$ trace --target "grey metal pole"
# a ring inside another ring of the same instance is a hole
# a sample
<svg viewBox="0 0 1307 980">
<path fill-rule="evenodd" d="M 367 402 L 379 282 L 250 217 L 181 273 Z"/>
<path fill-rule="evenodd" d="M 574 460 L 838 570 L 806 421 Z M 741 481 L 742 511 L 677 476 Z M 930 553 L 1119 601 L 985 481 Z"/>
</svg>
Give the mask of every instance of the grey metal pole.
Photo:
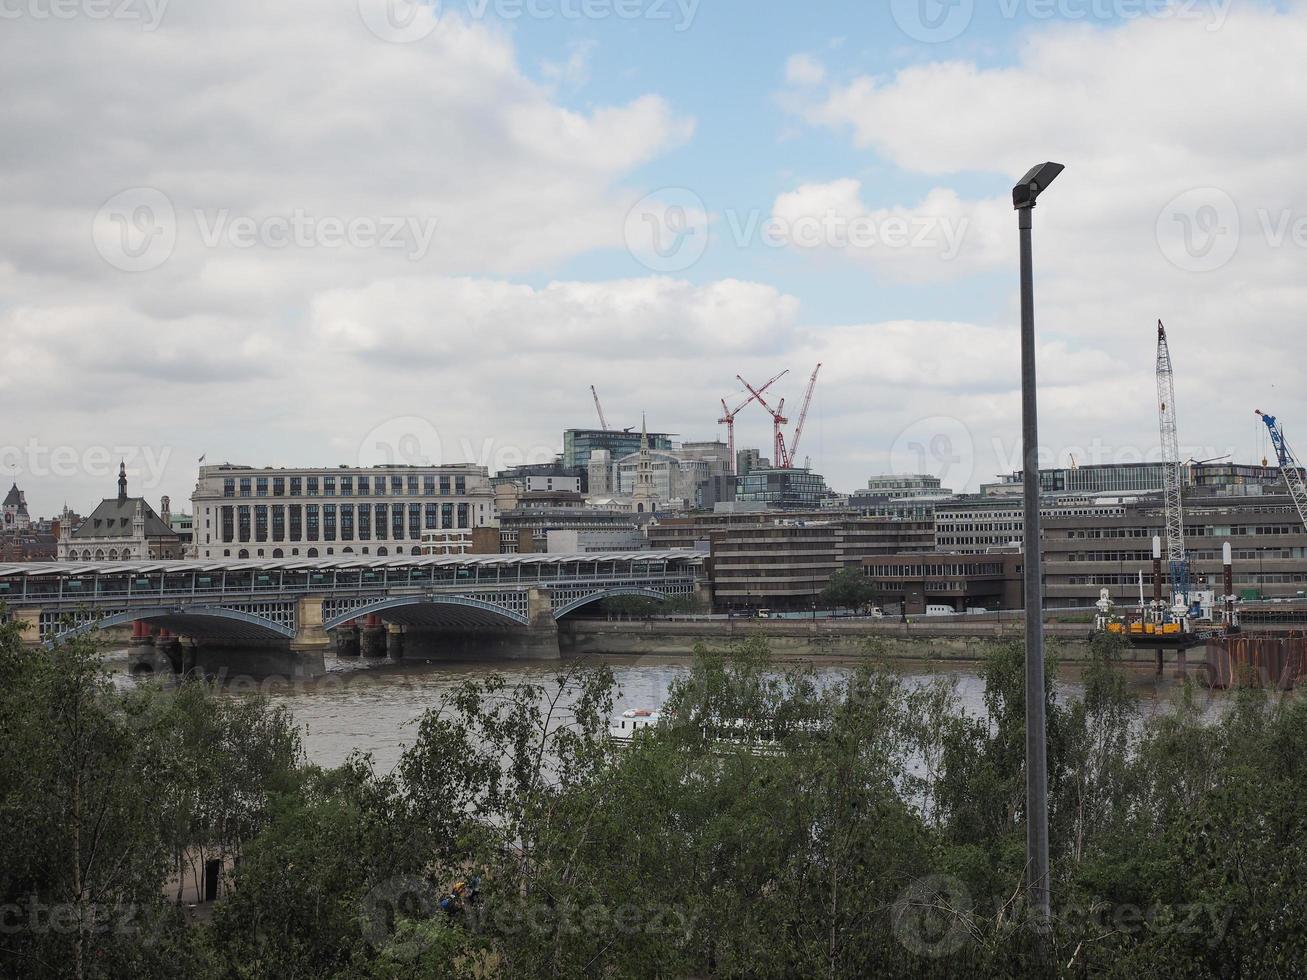
<svg viewBox="0 0 1307 980">
<path fill-rule="evenodd" d="M 1037 933 L 1048 932 L 1050 908 L 1045 692 L 1039 465 L 1033 289 L 1032 230 L 1033 198 L 1024 206 L 1018 206 L 1020 247 L 1023 462 L 1023 552 L 1025 601 L 1026 733 L 1027 782 L 1026 805 L 1027 829 L 1027 891 Z"/>
</svg>

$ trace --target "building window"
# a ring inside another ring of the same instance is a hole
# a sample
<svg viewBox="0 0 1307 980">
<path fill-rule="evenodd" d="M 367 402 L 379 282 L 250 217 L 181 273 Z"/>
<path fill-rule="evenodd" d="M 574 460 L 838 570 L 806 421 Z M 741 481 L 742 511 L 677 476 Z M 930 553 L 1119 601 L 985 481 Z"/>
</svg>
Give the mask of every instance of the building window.
<svg viewBox="0 0 1307 980">
<path fill-rule="evenodd" d="M 428 496 L 435 495 L 436 484 L 434 475 L 423 475 L 423 494 Z"/>
<path fill-rule="evenodd" d="M 451 491 L 451 481 L 449 476 L 441 476 L 439 482 L 441 495 L 449 495 Z"/>
<path fill-rule="evenodd" d="M 441 520 L 440 527 L 446 529 L 454 527 L 454 505 L 450 503 L 441 504 Z"/>
<path fill-rule="evenodd" d="M 387 522 L 387 508 L 385 504 L 375 504 L 374 509 L 376 536 L 378 540 L 386 540 L 388 527 Z"/>
<path fill-rule="evenodd" d="M 370 478 L 367 476 L 358 476 L 358 494 L 361 496 L 365 496 L 370 494 Z"/>
<path fill-rule="evenodd" d="M 348 476 L 342 476 L 340 480 L 341 496 L 353 496 L 354 492 L 353 487 L 353 478 Z"/>
<path fill-rule="evenodd" d="M 235 496 L 235 478 L 225 478 L 223 482 L 223 496 L 230 498 Z"/>
<path fill-rule="evenodd" d="M 466 479 L 462 476 L 457 476 L 455 479 L 455 494 L 461 496 L 466 494 Z"/>
<path fill-rule="evenodd" d="M 408 537 L 415 540 L 420 540 L 421 536 L 421 523 L 422 519 L 421 508 L 421 504 L 415 503 L 411 503 L 408 507 Z"/>
<path fill-rule="evenodd" d="M 336 496 L 336 482 L 335 477 L 330 476 L 323 478 L 323 496 Z"/>
<path fill-rule="evenodd" d="M 234 508 L 230 505 L 226 505 L 221 508 L 221 529 L 222 541 L 225 543 L 230 543 L 234 541 Z"/>
<path fill-rule="evenodd" d="M 342 541 L 350 541 L 354 540 L 354 507 L 351 505 L 342 505 L 340 509 L 340 536 Z"/>
<path fill-rule="evenodd" d="M 268 478 L 264 477 L 260 477 L 256 479 L 256 496 L 261 497 L 265 497 L 268 495 L 269 483 Z"/>
<path fill-rule="evenodd" d="M 302 509 L 301 505 L 290 505 L 290 523 L 289 536 L 291 541 L 303 539 Z"/>
<path fill-rule="evenodd" d="M 306 540 L 313 541 L 319 540 L 320 529 L 319 522 L 319 507 L 316 505 L 307 505 L 305 509 L 306 511 Z"/>
<path fill-rule="evenodd" d="M 439 528 L 438 519 L 438 505 L 434 503 L 427 503 L 424 509 L 424 529 L 431 530 Z"/>
<path fill-rule="evenodd" d="M 279 497 L 285 495 L 285 478 L 281 477 L 274 477 L 272 483 L 273 495 Z"/>
<path fill-rule="evenodd" d="M 336 540 L 336 505 L 328 504 L 323 506 L 323 541 L 332 541 Z"/>
<path fill-rule="evenodd" d="M 404 486 L 403 478 L 399 476 L 392 476 L 390 479 L 390 485 L 391 495 L 402 495 Z"/>
<path fill-rule="evenodd" d="M 365 503 L 358 507 L 358 538 L 362 541 L 366 541 L 371 539 L 371 507 Z"/>
<path fill-rule="evenodd" d="M 319 482 L 317 477 L 306 477 L 306 489 L 307 495 L 315 497 L 319 495 Z"/>
<path fill-rule="evenodd" d="M 461 503 L 457 505 L 458 507 L 458 520 L 457 527 L 461 529 L 469 528 L 471 526 L 470 522 L 469 505 L 465 503 Z"/>
<path fill-rule="evenodd" d="M 267 505 L 255 505 L 255 541 L 266 541 L 268 537 L 268 509 Z"/>
<path fill-rule="evenodd" d="M 250 507 L 247 505 L 242 505 L 237 508 L 238 526 L 238 540 L 241 542 L 249 542 L 251 539 L 251 520 Z"/>
<path fill-rule="evenodd" d="M 285 506 L 278 505 L 273 507 L 272 512 L 272 540 L 281 542 L 285 540 Z"/>
<path fill-rule="evenodd" d="M 291 496 L 302 496 L 302 478 L 298 477 L 292 477 L 289 479 L 290 493 Z"/>
<path fill-rule="evenodd" d="M 240 491 L 239 495 L 242 497 L 249 497 L 251 494 L 251 478 L 240 478 Z"/>
<path fill-rule="evenodd" d="M 391 507 L 392 527 L 392 532 L 391 537 L 398 542 L 404 538 L 404 508 L 402 504 L 396 504 Z"/>
</svg>

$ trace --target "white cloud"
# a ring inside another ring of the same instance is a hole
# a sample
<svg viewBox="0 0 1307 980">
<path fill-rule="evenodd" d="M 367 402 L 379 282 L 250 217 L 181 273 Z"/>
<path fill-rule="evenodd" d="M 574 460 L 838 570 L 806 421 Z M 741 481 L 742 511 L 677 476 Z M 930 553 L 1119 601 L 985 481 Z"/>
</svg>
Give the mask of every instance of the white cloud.
<svg viewBox="0 0 1307 980">
<path fill-rule="evenodd" d="M 1307 89 L 1295 83 L 1307 45 L 1307 8 L 1295 4 L 1282 11 L 1247 4 L 1234 9 L 1219 31 L 1200 21 L 1142 19 L 1118 26 L 1042 25 L 1026 35 L 1015 64 L 990 69 L 963 60 L 917 64 L 886 76 L 866 75 L 807 95 L 803 115 L 813 124 L 841 132 L 898 173 L 929 180 L 952 213 L 969 215 L 968 245 L 981 245 L 972 262 L 936 263 L 933 271 L 951 274 L 1012 267 L 1017 224 L 1005 191 L 1030 165 L 1052 158 L 1068 168 L 1035 210 L 1037 315 L 1041 337 L 1061 350 L 1044 371 L 1042 434 L 1051 445 L 1085 446 L 1098 439 L 1129 454 L 1158 444 L 1150 375 L 1157 317 L 1167 321 L 1177 366 L 1182 444 L 1250 458 L 1258 444 L 1252 409 L 1274 402 L 1284 415 L 1307 419 L 1307 398 L 1293 382 L 1304 356 L 1300 312 L 1307 304 L 1307 237 L 1295 245 L 1292 228 L 1307 236 L 1307 146 L 1292 135 L 1307 111 Z M 782 194 L 776 208 L 833 208 L 848 213 L 919 213 L 851 179 Z M 948 189 L 955 179 L 971 190 L 990 182 L 1001 194 L 974 203 Z M 1005 310 L 977 310 L 977 321 L 1016 323 L 1015 288 Z M 862 254 L 900 280 L 907 274 L 874 248 Z M 1067 356 L 1078 370 L 1059 380 Z M 1100 351 L 1107 360 L 1076 357 L 1084 351 Z"/>
<path fill-rule="evenodd" d="M 820 84 L 825 78 L 826 73 L 823 64 L 817 59 L 807 53 L 798 53 L 789 58 L 786 65 L 786 76 L 787 82 L 793 85 L 809 86 Z"/>
</svg>

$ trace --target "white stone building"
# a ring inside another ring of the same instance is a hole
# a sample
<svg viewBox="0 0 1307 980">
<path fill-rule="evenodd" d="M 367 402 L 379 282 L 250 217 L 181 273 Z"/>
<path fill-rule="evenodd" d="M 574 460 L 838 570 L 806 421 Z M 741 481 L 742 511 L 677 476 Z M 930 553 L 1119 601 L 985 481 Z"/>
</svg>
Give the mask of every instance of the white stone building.
<svg viewBox="0 0 1307 980">
<path fill-rule="evenodd" d="M 262 468 L 225 464 L 201 467 L 193 496 L 194 554 L 198 558 L 242 558 L 321 557 L 353 554 L 387 556 L 421 554 L 424 531 L 467 532 L 496 524 L 494 497 L 487 468 L 471 464 L 316 468 Z"/>
</svg>

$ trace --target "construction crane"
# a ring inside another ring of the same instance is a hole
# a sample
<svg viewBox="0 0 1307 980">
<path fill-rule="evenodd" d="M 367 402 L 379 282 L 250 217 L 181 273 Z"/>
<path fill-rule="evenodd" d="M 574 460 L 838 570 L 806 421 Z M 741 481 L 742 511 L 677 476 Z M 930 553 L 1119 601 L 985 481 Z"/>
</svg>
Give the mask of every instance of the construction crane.
<svg viewBox="0 0 1307 980">
<path fill-rule="evenodd" d="M 1281 471 L 1302 521 L 1307 527 L 1307 489 L 1304 485 L 1302 470 L 1286 440 L 1276 418 L 1257 409 L 1256 414 L 1261 418 L 1269 431 L 1271 440 L 1276 452 Z"/>
<path fill-rule="evenodd" d="M 782 426 L 789 421 L 784 415 L 784 397 L 778 403 L 776 409 L 772 409 L 761 395 L 761 390 L 753 387 L 738 374 L 737 379 L 745 386 L 759 403 L 773 418 L 774 434 L 774 465 L 780 468 L 788 468 L 782 430 Z"/>
<path fill-rule="evenodd" d="M 802 435 L 812 396 L 822 364 L 819 362 L 811 375 L 793 437 L 792 443 L 785 455 L 786 461 L 785 465 L 787 469 L 792 465 L 792 461 L 797 457 L 799 442 Z"/>
<path fill-rule="evenodd" d="M 591 385 L 591 390 L 597 412 L 601 425 L 602 431 L 610 431 L 607 423 L 604 414 L 597 391 L 594 385 Z"/>
<path fill-rule="evenodd" d="M 765 391 L 788 372 L 788 368 L 764 383 L 755 393 L 750 387 L 750 394 L 748 398 L 733 410 L 728 409 L 725 399 L 721 399 L 723 415 L 717 423 L 727 425 L 727 432 L 728 452 L 730 471 L 732 475 L 736 474 L 736 464 L 734 444 L 734 425 L 735 417 L 758 397 L 758 393 Z"/>
<path fill-rule="evenodd" d="M 1170 579 L 1177 609 L 1188 606 L 1189 582 L 1189 564 L 1185 546 L 1183 527 L 1182 476 L 1176 415 L 1173 367 L 1164 325 L 1159 318 L 1156 366 L 1156 380 L 1159 409 L 1159 423 L 1161 440 L 1166 531 L 1165 540 Z"/>
</svg>

